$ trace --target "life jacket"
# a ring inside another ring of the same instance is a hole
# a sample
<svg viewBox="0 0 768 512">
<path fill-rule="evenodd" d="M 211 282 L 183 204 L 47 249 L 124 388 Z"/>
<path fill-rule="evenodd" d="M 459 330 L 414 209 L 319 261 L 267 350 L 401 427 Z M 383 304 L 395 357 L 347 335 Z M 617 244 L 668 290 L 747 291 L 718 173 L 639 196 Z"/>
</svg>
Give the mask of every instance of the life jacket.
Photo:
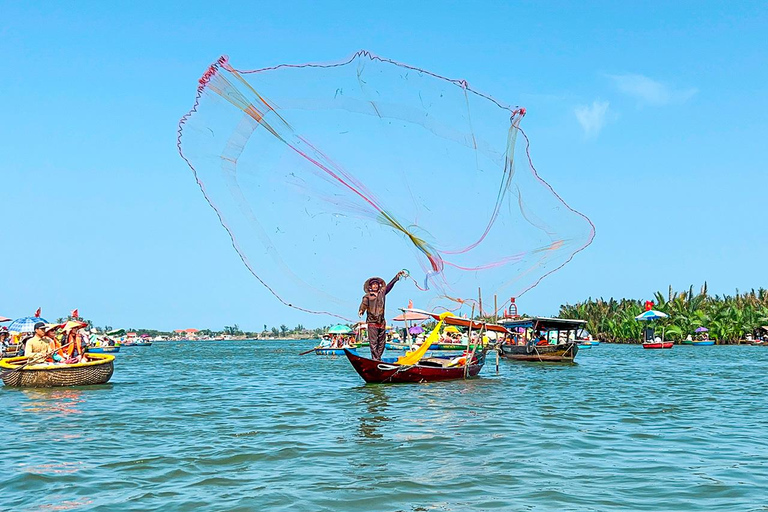
<svg viewBox="0 0 768 512">
<path fill-rule="evenodd" d="M 69 346 L 67 348 L 67 359 L 71 358 L 76 350 L 76 355 L 81 356 L 83 352 L 79 330 L 74 329 L 69 332 L 67 336 L 66 342 Z"/>
<path fill-rule="evenodd" d="M 52 354 L 46 359 L 50 362 L 54 361 L 53 355 L 57 355 L 64 359 L 65 357 L 64 350 L 61 349 L 62 346 L 56 335 L 54 336 L 49 344 L 49 352 Z"/>
</svg>

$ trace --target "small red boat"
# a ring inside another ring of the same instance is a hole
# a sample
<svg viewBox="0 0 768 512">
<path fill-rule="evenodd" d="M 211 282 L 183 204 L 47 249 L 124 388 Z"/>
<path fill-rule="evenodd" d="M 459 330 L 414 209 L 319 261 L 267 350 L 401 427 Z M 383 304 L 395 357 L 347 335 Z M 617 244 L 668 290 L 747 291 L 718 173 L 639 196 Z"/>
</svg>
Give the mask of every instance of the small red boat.
<svg viewBox="0 0 768 512">
<path fill-rule="evenodd" d="M 673 346 L 673 342 L 647 342 L 642 344 L 644 349 L 671 349 Z"/>
<path fill-rule="evenodd" d="M 401 383 L 408 382 L 415 383 L 465 379 L 465 366 L 446 366 L 453 357 L 435 357 L 423 359 L 414 365 L 400 365 L 395 363 L 396 358 L 379 361 L 363 357 L 349 350 L 345 349 L 344 351 L 351 364 L 361 377 L 368 383 Z M 467 377 L 474 377 L 478 375 L 485 363 L 485 353 L 479 351 L 467 369 Z"/>
</svg>

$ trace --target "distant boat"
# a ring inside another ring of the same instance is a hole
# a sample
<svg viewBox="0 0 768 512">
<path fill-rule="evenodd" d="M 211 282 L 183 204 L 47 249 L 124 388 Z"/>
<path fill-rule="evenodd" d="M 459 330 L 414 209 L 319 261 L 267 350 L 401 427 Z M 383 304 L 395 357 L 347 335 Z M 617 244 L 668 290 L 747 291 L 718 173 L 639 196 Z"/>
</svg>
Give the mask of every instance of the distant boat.
<svg viewBox="0 0 768 512">
<path fill-rule="evenodd" d="M 700 340 L 698 341 L 693 341 L 690 343 L 694 346 L 710 346 L 715 344 L 715 340 Z"/>
<path fill-rule="evenodd" d="M 675 343 L 670 341 L 668 342 L 647 342 L 642 344 L 644 349 L 671 349 Z"/>
<path fill-rule="evenodd" d="M 97 347 L 87 347 L 84 352 L 91 353 L 119 353 L 121 346 L 101 346 Z"/>
<path fill-rule="evenodd" d="M 315 348 L 315 355 L 343 355 L 345 348 Z M 348 349 L 354 353 L 356 353 L 356 348 L 350 348 Z"/>
<path fill-rule="evenodd" d="M 591 349 L 593 345 L 593 344 L 589 342 L 584 342 L 586 343 L 579 343 L 578 345 L 579 349 Z"/>
</svg>

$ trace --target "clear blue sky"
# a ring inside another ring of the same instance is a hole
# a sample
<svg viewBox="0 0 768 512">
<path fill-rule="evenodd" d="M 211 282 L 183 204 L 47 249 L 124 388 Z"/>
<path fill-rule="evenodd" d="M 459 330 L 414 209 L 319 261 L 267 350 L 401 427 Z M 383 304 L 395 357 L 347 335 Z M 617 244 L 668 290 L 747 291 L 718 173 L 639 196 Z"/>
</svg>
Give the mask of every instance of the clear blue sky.
<svg viewBox="0 0 768 512">
<path fill-rule="evenodd" d="M 587 214 L 598 228 L 594 245 L 526 296 L 520 307 L 530 314 L 553 314 L 559 304 L 596 296 L 649 297 L 654 290 L 708 283 L 714 294 L 768 285 L 765 256 L 768 251 L 767 223 L 768 9 L 766 2 L 592 2 L 485 2 L 484 8 L 469 2 L 189 2 L 160 5 L 147 2 L 76 2 L 62 4 L 0 1 L 0 120 L 0 188 L 3 216 L 0 261 L 0 314 L 13 317 L 32 314 L 39 305 L 50 319 L 75 308 L 98 325 L 159 328 L 220 327 L 236 322 L 249 329 L 282 324 L 322 325 L 331 321 L 304 316 L 280 305 L 247 273 L 175 148 L 177 119 L 190 108 L 200 74 L 222 53 L 242 70 L 283 63 L 339 60 L 360 49 L 467 81 L 475 88 L 529 109 L 524 123 L 538 170 L 572 206 Z"/>
</svg>

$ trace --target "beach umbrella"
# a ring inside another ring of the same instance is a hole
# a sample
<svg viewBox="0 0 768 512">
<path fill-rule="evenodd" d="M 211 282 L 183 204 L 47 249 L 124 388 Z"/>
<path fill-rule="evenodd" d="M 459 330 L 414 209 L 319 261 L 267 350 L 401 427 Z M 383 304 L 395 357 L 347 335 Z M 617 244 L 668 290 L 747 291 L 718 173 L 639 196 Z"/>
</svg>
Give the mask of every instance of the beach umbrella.
<svg viewBox="0 0 768 512">
<path fill-rule="evenodd" d="M 457 327 L 453 326 L 448 326 L 444 328 L 443 332 L 446 333 L 459 333 L 459 331 Z"/>
<path fill-rule="evenodd" d="M 700 327 L 695 330 L 696 333 L 707 332 L 708 332 L 708 328 L 702 327 Z"/>
<path fill-rule="evenodd" d="M 328 331 L 329 334 L 348 334 L 352 333 L 352 329 L 347 326 L 339 324 L 332 326 Z"/>
<path fill-rule="evenodd" d="M 404 310 L 404 312 L 400 315 L 397 316 L 392 320 L 397 322 L 402 321 L 421 321 L 426 320 L 431 318 L 430 316 L 425 314 L 413 311 Z"/>
<path fill-rule="evenodd" d="M 410 328 L 409 328 L 408 332 L 411 334 L 420 334 L 424 332 L 424 330 L 421 326 L 417 325 Z"/>
<path fill-rule="evenodd" d="M 662 312 L 650 309 L 635 317 L 636 320 L 641 321 L 649 321 L 668 317 L 668 315 Z"/>
<path fill-rule="evenodd" d="M 30 333 L 34 332 L 34 325 L 39 322 L 48 323 L 46 320 L 40 317 L 25 317 L 14 320 L 11 324 L 8 325 L 8 330 L 12 332 L 19 333 Z"/>
</svg>

